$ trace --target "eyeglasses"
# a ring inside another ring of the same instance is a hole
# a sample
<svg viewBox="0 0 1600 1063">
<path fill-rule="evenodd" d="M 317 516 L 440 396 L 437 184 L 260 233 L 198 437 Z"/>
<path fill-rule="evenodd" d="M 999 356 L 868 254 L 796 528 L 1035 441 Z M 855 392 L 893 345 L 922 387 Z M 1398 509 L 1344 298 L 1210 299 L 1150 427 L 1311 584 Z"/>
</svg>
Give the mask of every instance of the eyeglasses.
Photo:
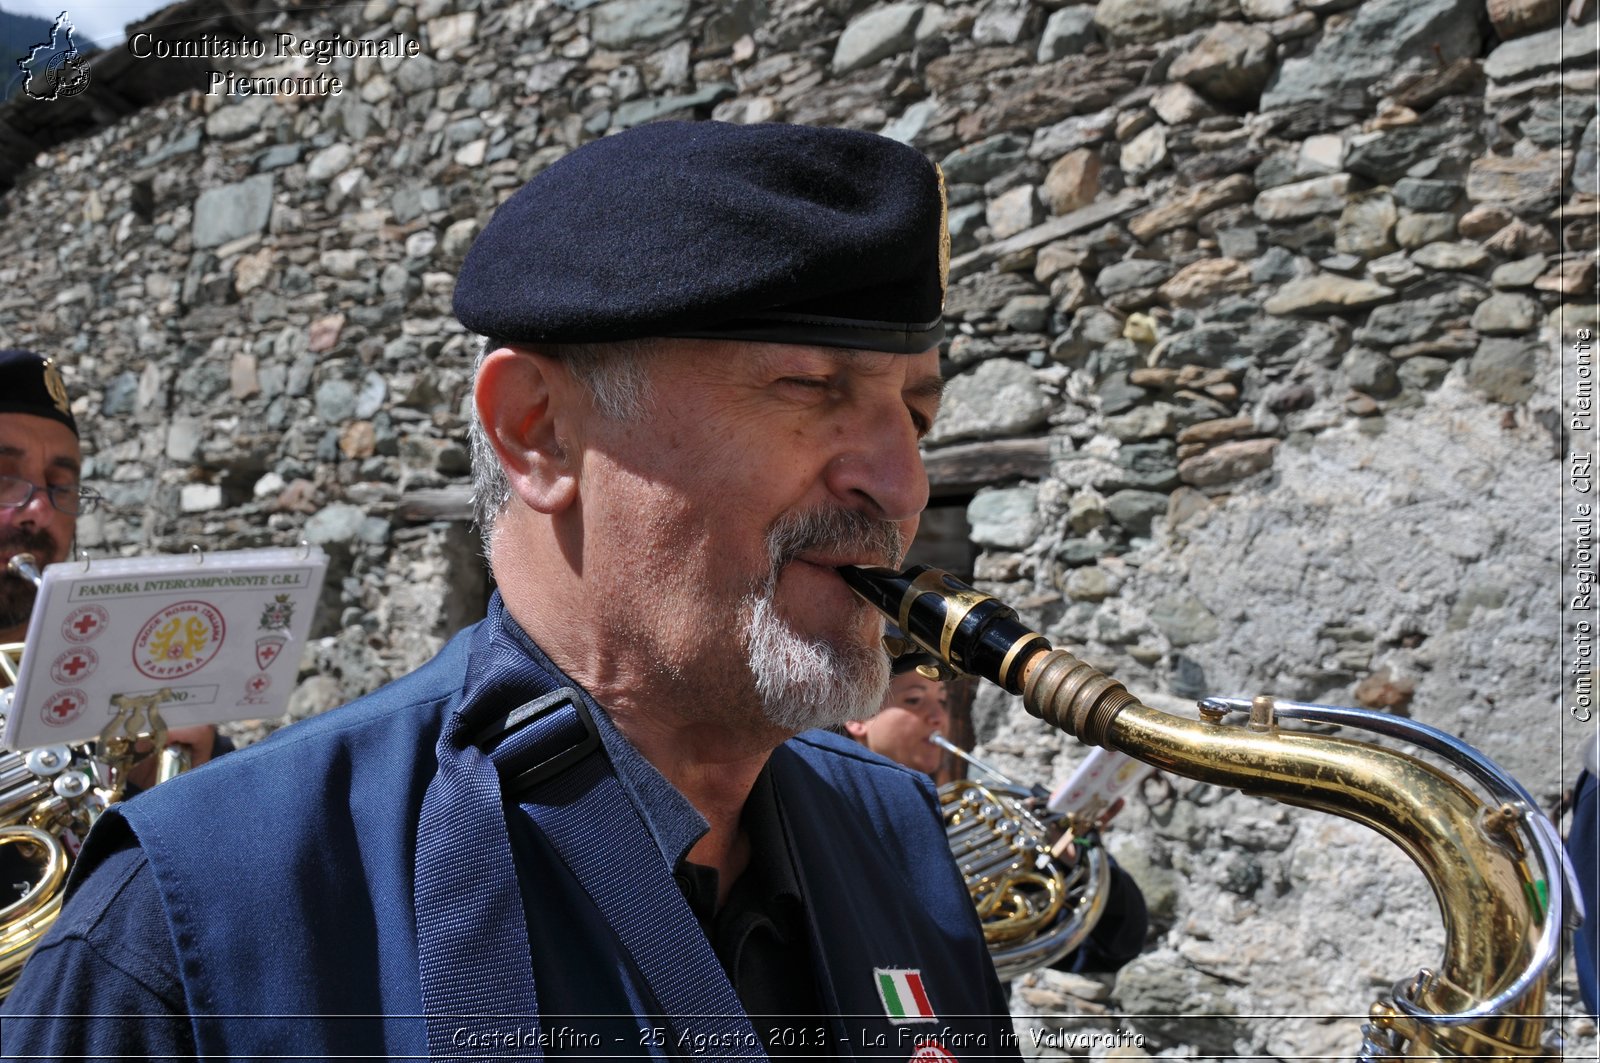
<svg viewBox="0 0 1600 1063">
<path fill-rule="evenodd" d="M 37 492 L 44 492 L 53 508 L 60 512 L 76 516 L 93 510 L 103 498 L 94 489 L 74 484 L 52 485 L 37 485 L 23 478 L 0 474 L 0 508 L 19 508 L 28 504 Z"/>
</svg>

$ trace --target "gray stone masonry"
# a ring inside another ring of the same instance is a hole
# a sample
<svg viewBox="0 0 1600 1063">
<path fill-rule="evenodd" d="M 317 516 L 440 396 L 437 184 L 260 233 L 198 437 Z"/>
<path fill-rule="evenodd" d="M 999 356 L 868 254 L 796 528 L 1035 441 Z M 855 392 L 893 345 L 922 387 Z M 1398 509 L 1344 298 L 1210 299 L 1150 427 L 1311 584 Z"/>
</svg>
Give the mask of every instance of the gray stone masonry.
<svg viewBox="0 0 1600 1063">
<path fill-rule="evenodd" d="M 520 184 L 581 143 L 657 117 L 802 122 L 889 132 L 944 165 L 954 246 L 944 359 L 949 396 L 925 447 L 937 503 L 965 510 L 979 585 L 1158 707 L 1192 716 L 1195 695 L 1265 693 L 1396 711 L 1464 738 L 1513 771 L 1547 809 L 1576 776 L 1581 732 L 1558 709 L 1563 631 L 1557 604 L 1563 329 L 1596 328 L 1595 23 L 1525 20 L 1528 32 L 1500 41 L 1478 0 L 975 0 L 959 3 L 781 0 L 370 0 L 353 6 L 267 5 L 259 32 L 420 40 L 420 57 L 335 59 L 340 95 L 168 95 L 147 106 L 89 107 L 64 143 L 3 135 L 0 346 L 35 346 L 60 358 L 84 432 L 87 477 L 109 504 L 79 524 L 79 546 L 97 557 L 317 541 L 334 559 L 287 719 L 230 725 L 242 741 L 347 700 L 410 670 L 484 610 L 489 581 L 466 511 L 474 343 L 449 312 L 456 269 L 484 219 Z M 1132 802 L 1105 837 L 1151 902 L 1147 951 L 1117 976 L 1030 975 L 1012 997 L 1029 1058 L 1325 1058 L 1357 1052 L 1360 1015 L 1380 990 L 1441 959 L 1443 933 L 1428 884 L 1398 849 L 1353 823 L 1175 778 L 1169 794 Z M 974 705 L 980 753 L 1017 779 L 1058 786 L 1084 754 L 988 686 Z M 1124 1030 L 1145 1038 L 1122 1055 L 1033 1049 L 1033 1033 Z M 1595 1039 L 1566 970 L 1551 990 L 1571 1058 L 1594 1057 Z M 284 72 L 240 59 L 241 76 Z"/>
</svg>

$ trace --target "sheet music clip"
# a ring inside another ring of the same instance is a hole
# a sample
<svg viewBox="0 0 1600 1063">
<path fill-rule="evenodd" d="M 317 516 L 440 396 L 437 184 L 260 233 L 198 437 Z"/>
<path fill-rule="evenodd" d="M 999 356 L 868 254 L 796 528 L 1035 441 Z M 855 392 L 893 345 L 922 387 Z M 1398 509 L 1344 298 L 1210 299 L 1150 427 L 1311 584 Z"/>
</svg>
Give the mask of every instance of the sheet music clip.
<svg viewBox="0 0 1600 1063">
<path fill-rule="evenodd" d="M 95 769 L 97 786 L 120 794 L 124 784 L 126 769 L 133 763 L 137 740 L 148 737 L 156 751 L 166 746 L 167 726 L 159 711 L 159 704 L 174 697 L 171 687 L 164 687 L 152 693 L 140 695 L 116 694 L 110 700 L 116 711 L 97 739 Z"/>
</svg>

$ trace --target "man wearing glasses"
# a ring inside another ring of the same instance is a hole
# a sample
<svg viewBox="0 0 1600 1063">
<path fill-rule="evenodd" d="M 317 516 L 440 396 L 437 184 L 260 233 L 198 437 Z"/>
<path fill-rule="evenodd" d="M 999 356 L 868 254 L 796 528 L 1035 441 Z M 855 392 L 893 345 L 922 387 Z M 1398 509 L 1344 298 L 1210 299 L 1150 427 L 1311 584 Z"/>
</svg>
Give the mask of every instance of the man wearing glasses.
<svg viewBox="0 0 1600 1063">
<path fill-rule="evenodd" d="M 50 360 L 27 350 L 0 350 L 0 568 L 18 553 L 32 553 L 40 567 L 69 558 L 78 515 L 93 508 L 99 495 L 80 484 L 81 455 L 77 429 L 62 376 Z M 23 642 L 36 592 L 32 582 L 8 572 L 0 578 L 0 643 Z"/>
</svg>

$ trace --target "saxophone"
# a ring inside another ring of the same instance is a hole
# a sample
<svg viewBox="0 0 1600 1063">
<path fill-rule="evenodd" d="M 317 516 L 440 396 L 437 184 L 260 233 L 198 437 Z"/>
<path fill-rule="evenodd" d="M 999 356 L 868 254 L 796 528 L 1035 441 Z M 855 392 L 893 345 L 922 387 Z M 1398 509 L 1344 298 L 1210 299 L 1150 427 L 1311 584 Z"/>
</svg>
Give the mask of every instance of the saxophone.
<svg viewBox="0 0 1600 1063">
<path fill-rule="evenodd" d="M 1209 698 L 1199 703 L 1200 720 L 1185 719 L 1144 706 L 1122 686 L 1026 627 L 1011 608 L 937 569 L 918 565 L 904 571 L 847 565 L 838 571 L 857 594 L 895 621 L 908 636 L 958 671 L 981 676 L 1022 697 L 1026 711 L 1086 743 L 1114 749 L 1165 771 L 1361 822 L 1399 845 L 1426 876 L 1444 917 L 1446 938 L 1442 963 L 1402 981 L 1370 1007 L 1358 1058 L 1365 1063 L 1401 1058 L 1510 1057 L 1548 1056 L 1553 1033 L 1544 1014 L 1547 983 L 1566 932 L 1582 921 L 1581 903 L 1556 830 L 1523 787 L 1481 754 L 1442 731 L 1385 713 L 1274 700 Z M 1488 800 L 1430 763 L 1374 744 L 1280 727 L 1285 719 L 1358 728 L 1405 742 L 1440 756 L 1481 788 Z M 1224 722 L 1237 711 L 1249 713 L 1242 728 Z"/>
</svg>

